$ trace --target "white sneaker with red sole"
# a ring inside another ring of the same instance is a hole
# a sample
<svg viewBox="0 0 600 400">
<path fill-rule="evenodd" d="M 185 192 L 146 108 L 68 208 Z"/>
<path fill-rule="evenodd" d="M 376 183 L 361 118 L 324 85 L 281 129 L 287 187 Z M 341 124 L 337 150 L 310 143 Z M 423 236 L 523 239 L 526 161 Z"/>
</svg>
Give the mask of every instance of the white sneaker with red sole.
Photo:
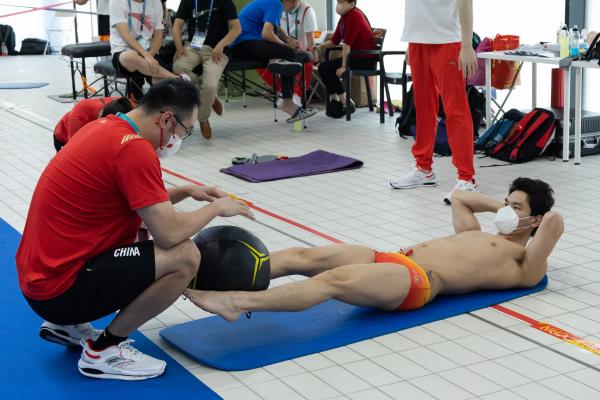
<svg viewBox="0 0 600 400">
<path fill-rule="evenodd" d="M 105 379 L 132 380 L 143 380 L 157 377 L 164 373 L 166 366 L 166 362 L 144 354 L 130 345 L 134 342 L 132 339 L 125 340 L 117 345 L 111 346 L 99 351 L 93 349 L 92 346 L 94 342 L 89 339 L 81 343 L 83 349 L 81 357 L 78 363 L 78 369 L 83 375 L 94 378 Z"/>
<path fill-rule="evenodd" d="M 415 168 L 406 174 L 395 180 L 390 180 L 390 186 L 396 189 L 407 189 L 424 186 L 437 186 L 437 178 L 433 170 L 429 172 L 424 172 L 417 168 Z"/>
</svg>

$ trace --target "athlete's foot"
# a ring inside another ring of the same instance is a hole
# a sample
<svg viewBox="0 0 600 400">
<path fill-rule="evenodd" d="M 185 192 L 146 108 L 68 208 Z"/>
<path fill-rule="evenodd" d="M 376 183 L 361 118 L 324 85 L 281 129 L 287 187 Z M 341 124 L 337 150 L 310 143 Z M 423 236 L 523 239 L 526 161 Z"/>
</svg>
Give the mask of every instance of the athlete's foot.
<svg viewBox="0 0 600 400">
<path fill-rule="evenodd" d="M 236 306 L 234 299 L 234 292 L 205 291 L 193 290 L 187 289 L 184 294 L 192 303 L 206 311 L 220 316 L 224 319 L 230 322 L 237 320 L 243 311 Z"/>
</svg>

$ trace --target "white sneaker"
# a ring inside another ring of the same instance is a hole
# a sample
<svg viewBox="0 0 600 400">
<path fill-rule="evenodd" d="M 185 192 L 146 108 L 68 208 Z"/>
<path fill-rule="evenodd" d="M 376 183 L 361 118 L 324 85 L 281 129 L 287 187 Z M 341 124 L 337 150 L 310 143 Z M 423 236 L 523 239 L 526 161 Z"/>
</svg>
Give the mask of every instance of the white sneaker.
<svg viewBox="0 0 600 400">
<path fill-rule="evenodd" d="M 390 186 L 396 189 L 408 189 L 417 187 L 422 186 L 437 186 L 437 179 L 435 174 L 433 170 L 428 173 L 423 172 L 417 168 L 414 168 L 412 171 L 399 178 L 395 180 L 390 181 Z"/>
<path fill-rule="evenodd" d="M 471 192 L 476 192 L 477 190 L 477 185 L 475 181 L 475 180 L 468 181 L 457 179 L 455 187 L 447 194 L 444 196 L 443 200 L 445 204 L 450 205 L 451 201 L 452 193 L 456 190 L 466 191 Z"/>
<path fill-rule="evenodd" d="M 68 346 L 80 346 L 81 340 L 93 339 L 94 341 L 102 332 L 102 330 L 95 329 L 90 323 L 79 324 L 75 325 L 58 325 L 45 321 L 41 326 L 39 330 L 39 336 L 43 339 L 51 342 Z"/>
<path fill-rule="evenodd" d="M 94 378 L 107 379 L 134 380 L 142 380 L 156 377 L 161 375 L 164 371 L 166 367 L 166 362 L 144 354 L 130 345 L 135 341 L 129 339 L 100 351 L 92 350 L 93 341 L 89 339 L 81 342 L 83 349 L 81 357 L 78 363 L 78 369 L 83 375 Z"/>
</svg>

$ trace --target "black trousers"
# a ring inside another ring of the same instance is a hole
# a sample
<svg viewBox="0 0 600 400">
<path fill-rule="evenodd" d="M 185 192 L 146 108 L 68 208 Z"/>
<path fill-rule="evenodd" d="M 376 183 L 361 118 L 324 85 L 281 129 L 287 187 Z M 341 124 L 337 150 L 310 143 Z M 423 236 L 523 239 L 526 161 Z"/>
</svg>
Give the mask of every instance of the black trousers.
<svg viewBox="0 0 600 400">
<path fill-rule="evenodd" d="M 268 61 L 271 59 L 282 59 L 290 61 L 295 61 L 295 53 L 293 49 L 285 45 L 271 42 L 264 40 L 254 40 L 240 43 L 232 48 L 232 55 L 234 58 L 250 60 Z M 282 90 L 282 96 L 285 100 L 293 98 L 294 76 L 281 76 Z"/>
<path fill-rule="evenodd" d="M 110 19 L 109 15 L 98 15 L 98 35 L 102 36 L 105 35 L 110 35 Z"/>
<path fill-rule="evenodd" d="M 336 71 L 342 66 L 342 57 L 320 63 L 318 67 L 319 76 L 320 76 L 327 90 L 328 94 L 345 94 L 345 89 L 341 82 L 340 78 L 336 75 Z M 366 70 L 371 69 L 375 69 L 377 60 L 376 59 L 358 58 L 352 58 L 350 61 L 350 69 L 361 69 Z"/>
</svg>

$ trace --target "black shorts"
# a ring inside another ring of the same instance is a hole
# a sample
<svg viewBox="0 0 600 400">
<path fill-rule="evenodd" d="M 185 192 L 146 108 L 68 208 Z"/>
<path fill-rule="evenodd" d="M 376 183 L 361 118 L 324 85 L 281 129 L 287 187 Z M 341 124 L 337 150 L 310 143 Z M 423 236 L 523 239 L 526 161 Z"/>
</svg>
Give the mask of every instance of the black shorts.
<svg viewBox="0 0 600 400">
<path fill-rule="evenodd" d="M 121 65 L 120 60 L 119 61 L 120 55 L 125 51 L 120 51 L 122 52 L 117 52 L 113 54 L 112 59 L 112 64 L 116 71 L 118 76 L 128 77 L 133 78 L 140 78 L 140 76 L 143 80 L 146 76 L 137 71 L 131 72 Z"/>
<path fill-rule="evenodd" d="M 40 300 L 26 299 L 33 310 L 46 321 L 61 325 L 70 325 L 90 322 L 110 314 L 127 306 L 146 289 L 155 282 L 155 258 L 153 241 L 147 240 L 111 250 L 97 257 L 86 264 L 78 274 L 74 284 L 62 294 L 54 298 L 46 300 Z"/>
<path fill-rule="evenodd" d="M 124 51 L 113 53 L 112 60 L 112 64 L 116 71 L 119 76 L 135 78 L 141 78 L 146 80 L 150 84 L 152 84 L 152 78 L 143 74 L 138 71 L 131 72 L 122 66 L 120 62 L 120 56 Z M 154 56 L 160 66 L 170 71 L 172 66 L 162 56 L 161 58 L 160 53 Z"/>
</svg>

